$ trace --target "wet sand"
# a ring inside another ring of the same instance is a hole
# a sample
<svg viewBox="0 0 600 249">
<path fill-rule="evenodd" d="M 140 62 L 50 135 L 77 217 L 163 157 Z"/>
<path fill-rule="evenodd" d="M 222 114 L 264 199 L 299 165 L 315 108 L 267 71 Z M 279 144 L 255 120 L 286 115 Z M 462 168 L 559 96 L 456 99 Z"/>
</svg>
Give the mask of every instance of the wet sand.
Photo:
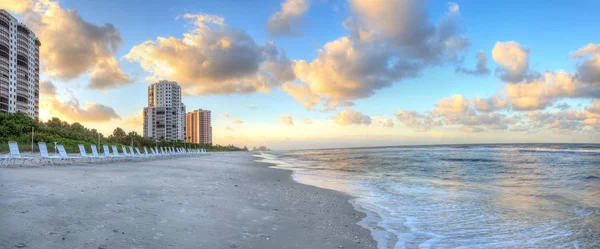
<svg viewBox="0 0 600 249">
<path fill-rule="evenodd" d="M 367 230 L 355 224 L 364 216 L 348 203 L 349 196 L 335 191 L 322 189 L 297 183 L 292 180 L 288 171 L 268 168 L 267 164 L 255 162 L 252 153 L 212 153 L 208 156 L 204 156 L 137 162 L 124 162 L 70 166 L 50 166 L 31 168 L 0 168 L 0 248 L 235 248 L 376 248 L 376 244 Z"/>
</svg>

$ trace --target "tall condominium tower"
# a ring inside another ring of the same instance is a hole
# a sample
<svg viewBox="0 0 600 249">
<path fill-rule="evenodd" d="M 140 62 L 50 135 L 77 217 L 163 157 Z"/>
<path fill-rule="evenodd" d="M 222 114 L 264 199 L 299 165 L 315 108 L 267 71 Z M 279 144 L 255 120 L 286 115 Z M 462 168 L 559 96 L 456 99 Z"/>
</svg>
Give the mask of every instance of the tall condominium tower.
<svg viewBox="0 0 600 249">
<path fill-rule="evenodd" d="M 41 44 L 32 31 L 3 9 L 0 9 L 0 112 L 11 113 L 22 112 L 37 120 L 39 115 L 39 48 Z"/>
<path fill-rule="evenodd" d="M 159 140 L 163 139 L 168 140 L 185 140 L 185 115 L 186 111 L 185 106 L 181 101 L 181 87 L 175 82 L 163 81 L 148 85 L 148 107 L 144 108 L 143 114 L 144 116 L 144 137 Z"/>
<path fill-rule="evenodd" d="M 212 134 L 211 115 L 211 111 L 207 110 L 198 109 L 193 111 L 186 114 L 186 140 L 188 143 L 203 144 L 212 144 Z"/>
</svg>

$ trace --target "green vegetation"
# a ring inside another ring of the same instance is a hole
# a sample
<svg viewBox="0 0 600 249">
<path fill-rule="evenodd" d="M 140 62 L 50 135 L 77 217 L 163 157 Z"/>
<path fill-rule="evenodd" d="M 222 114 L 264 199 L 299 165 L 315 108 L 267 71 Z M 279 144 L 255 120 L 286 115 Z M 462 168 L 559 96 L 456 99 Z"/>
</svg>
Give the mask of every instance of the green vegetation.
<svg viewBox="0 0 600 249">
<path fill-rule="evenodd" d="M 169 146 L 184 147 L 183 141 L 154 141 L 143 137 L 134 131 L 128 133 L 118 127 L 107 137 L 100 133 L 95 129 L 89 129 L 78 123 L 70 124 L 57 118 L 53 118 L 45 122 L 39 122 L 29 117 L 25 113 L 0 113 L 0 153 L 6 153 L 9 151 L 7 141 L 17 141 L 21 152 L 31 152 L 31 143 L 32 126 L 34 130 L 34 152 L 39 152 L 37 142 L 47 142 L 49 151 L 52 152 L 55 142 L 64 146 L 67 152 L 72 153 L 79 153 L 78 144 L 84 144 L 88 151 L 91 144 L 100 144 L 100 148 L 105 144 L 110 146 L 117 145 L 119 149 L 121 145 L 132 145 L 141 148 L 145 147 L 164 146 Z M 185 147 L 190 148 L 203 148 L 209 151 L 238 151 L 247 150 L 247 148 L 241 148 L 231 145 L 226 146 L 191 144 L 187 143 Z"/>
</svg>

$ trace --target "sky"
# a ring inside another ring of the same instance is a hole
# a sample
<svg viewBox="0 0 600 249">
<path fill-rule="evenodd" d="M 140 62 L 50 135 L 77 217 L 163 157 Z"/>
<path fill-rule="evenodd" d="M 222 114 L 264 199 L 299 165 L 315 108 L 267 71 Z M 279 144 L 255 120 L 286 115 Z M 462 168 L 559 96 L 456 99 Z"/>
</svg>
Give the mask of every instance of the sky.
<svg viewBox="0 0 600 249">
<path fill-rule="evenodd" d="M 175 0 L 171 1 L 5 0 L 0 4 L 34 31 L 42 43 L 40 50 L 41 70 L 40 119 L 58 118 L 79 123 L 108 135 L 117 127 L 142 133 L 142 110 L 147 104 L 147 85 L 162 79 L 178 82 L 182 87 L 187 110 L 207 109 L 212 111 L 213 143 L 253 147 L 263 145 L 275 149 L 291 149 L 428 144 L 493 143 L 597 143 L 600 139 L 600 41 L 596 11 L 600 6 L 599 1 L 499 1 L 327 0 L 201 1 Z"/>
</svg>

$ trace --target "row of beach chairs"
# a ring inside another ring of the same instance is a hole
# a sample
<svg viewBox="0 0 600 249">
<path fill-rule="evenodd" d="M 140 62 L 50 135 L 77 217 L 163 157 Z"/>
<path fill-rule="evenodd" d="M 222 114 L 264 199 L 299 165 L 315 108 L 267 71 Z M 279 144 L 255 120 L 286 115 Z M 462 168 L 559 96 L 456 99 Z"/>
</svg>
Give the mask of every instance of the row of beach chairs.
<svg viewBox="0 0 600 249">
<path fill-rule="evenodd" d="M 56 149 L 59 155 L 49 155 L 46 143 L 42 142 L 38 142 L 39 151 L 39 155 L 21 155 L 17 142 L 12 141 L 8 141 L 10 154 L 0 156 L 0 167 L 23 166 L 27 165 L 29 166 L 54 165 L 80 163 L 101 163 L 119 161 L 137 161 L 161 158 L 167 158 L 198 155 L 208 155 L 204 149 L 190 149 L 175 147 L 151 147 L 149 152 L 147 147 L 143 147 L 143 154 L 138 147 L 126 146 L 121 146 L 121 153 L 117 148 L 117 146 L 113 145 L 109 147 L 108 145 L 103 145 L 103 154 L 98 153 L 98 149 L 95 145 L 91 145 L 91 154 L 88 154 L 83 144 L 78 145 L 80 152 L 78 156 L 68 155 L 63 145 L 57 144 Z"/>
</svg>

